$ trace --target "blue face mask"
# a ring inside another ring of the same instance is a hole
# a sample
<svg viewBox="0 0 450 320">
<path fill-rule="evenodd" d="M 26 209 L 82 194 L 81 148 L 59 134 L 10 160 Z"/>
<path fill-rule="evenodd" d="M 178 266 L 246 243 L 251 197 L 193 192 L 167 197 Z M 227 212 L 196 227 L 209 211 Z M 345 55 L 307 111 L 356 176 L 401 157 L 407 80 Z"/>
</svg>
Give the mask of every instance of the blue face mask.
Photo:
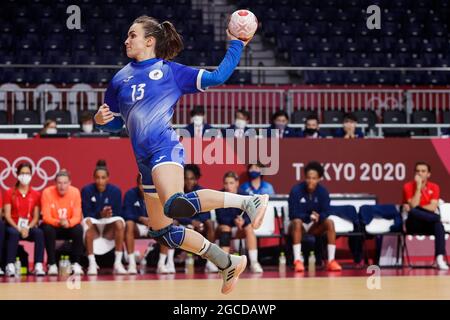
<svg viewBox="0 0 450 320">
<path fill-rule="evenodd" d="M 255 171 L 249 171 L 248 173 L 250 180 L 253 180 L 259 178 L 261 176 L 261 172 Z"/>
</svg>

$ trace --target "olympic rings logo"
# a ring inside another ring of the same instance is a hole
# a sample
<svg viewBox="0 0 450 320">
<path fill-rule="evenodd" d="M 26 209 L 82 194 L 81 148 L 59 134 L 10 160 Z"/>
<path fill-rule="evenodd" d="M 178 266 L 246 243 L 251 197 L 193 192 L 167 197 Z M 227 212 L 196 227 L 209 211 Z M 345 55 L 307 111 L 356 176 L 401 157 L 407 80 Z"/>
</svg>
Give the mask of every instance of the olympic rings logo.
<svg viewBox="0 0 450 320">
<path fill-rule="evenodd" d="M 35 176 L 35 174 L 42 180 L 42 184 L 36 187 L 33 187 L 34 189 L 39 191 L 46 187 L 49 181 L 55 179 L 57 174 L 60 170 L 60 165 L 58 161 L 54 157 L 48 156 L 41 158 L 36 164 L 31 158 L 24 156 L 19 157 L 11 163 L 4 157 L 0 157 L 0 163 L 5 164 L 5 168 L 0 171 L 0 185 L 4 190 L 9 189 L 5 182 L 11 175 L 15 178 L 17 178 L 16 167 L 21 162 L 27 162 L 31 164 L 32 168 L 32 176 Z M 55 168 L 55 172 L 51 174 L 47 173 L 41 166 L 46 162 L 50 162 L 54 164 Z"/>
</svg>

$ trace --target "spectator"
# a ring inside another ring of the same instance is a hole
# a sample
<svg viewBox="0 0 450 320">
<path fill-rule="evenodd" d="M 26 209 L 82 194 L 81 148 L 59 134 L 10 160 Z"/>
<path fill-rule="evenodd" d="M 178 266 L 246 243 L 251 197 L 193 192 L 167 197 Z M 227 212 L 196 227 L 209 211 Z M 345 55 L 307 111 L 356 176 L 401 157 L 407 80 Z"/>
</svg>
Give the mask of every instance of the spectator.
<svg viewBox="0 0 450 320">
<path fill-rule="evenodd" d="M 81 190 L 82 200 L 82 209 L 84 216 L 83 225 L 85 233 L 85 243 L 89 262 L 88 275 L 96 275 L 98 267 L 95 259 L 94 250 L 94 240 L 101 237 L 107 240 L 114 240 L 115 244 L 115 251 L 114 274 L 128 274 L 122 263 L 125 222 L 121 215 L 121 192 L 119 188 L 109 183 L 109 171 L 104 160 L 99 160 L 94 171 L 94 175 L 95 183 L 86 186 Z"/>
<path fill-rule="evenodd" d="M 304 232 L 319 237 L 326 233 L 328 242 L 327 248 L 328 254 L 328 263 L 327 267 L 328 271 L 341 271 L 341 267 L 335 259 L 336 242 L 336 235 L 333 221 L 327 218 L 329 214 L 330 199 L 328 191 L 319 183 L 324 173 L 323 167 L 317 162 L 311 162 L 304 168 L 305 181 L 293 187 L 289 195 L 289 219 L 291 220 L 290 229 L 293 240 L 294 266 L 296 272 L 303 272 L 304 268 L 303 259 L 301 253 L 301 245 L 302 235 Z"/>
<path fill-rule="evenodd" d="M 71 251 L 71 259 L 73 274 L 82 275 L 83 271 L 80 265 L 80 258 L 83 253 L 83 230 L 81 224 L 82 217 L 81 206 L 81 198 L 80 191 L 75 187 L 71 186 L 71 180 L 69 172 L 62 170 L 56 174 L 55 186 L 50 186 L 43 190 L 41 199 L 42 215 L 43 222 L 41 228 L 44 234 L 46 250 L 47 251 L 48 275 L 58 275 L 58 270 L 55 249 L 57 239 L 72 240 Z"/>
<path fill-rule="evenodd" d="M 334 136 L 338 138 L 353 139 L 358 138 L 362 138 L 365 136 L 364 135 L 361 129 L 356 127 L 357 125 L 357 119 L 352 113 L 348 113 L 344 115 L 343 124 L 343 128 L 337 129 Z"/>
<path fill-rule="evenodd" d="M 45 121 L 45 122 L 42 130 L 40 131 L 39 136 L 44 135 L 48 135 L 57 134 L 58 130 L 57 129 L 57 125 L 56 121 L 52 119 L 49 119 Z"/>
<path fill-rule="evenodd" d="M 305 123 L 305 128 L 299 135 L 300 137 L 309 138 L 322 138 L 325 136 L 320 132 L 319 125 L 319 118 L 315 115 L 310 115 L 306 118 Z"/>
<path fill-rule="evenodd" d="M 287 126 L 289 122 L 289 117 L 287 113 L 283 110 L 282 110 L 275 112 L 272 116 L 271 122 L 271 126 L 267 132 L 267 137 L 286 138 L 294 137 L 298 137 L 298 133 L 295 129 L 287 127 Z M 276 135 L 272 136 L 272 134 L 273 132 Z M 272 130 L 276 131 L 272 132 Z"/>
<path fill-rule="evenodd" d="M 219 244 L 226 252 L 230 252 L 230 243 L 232 236 L 232 228 L 237 227 L 236 237 L 241 239 L 245 237 L 246 241 L 246 246 L 249 254 L 251 271 L 254 273 L 261 273 L 264 271 L 258 261 L 258 256 L 257 241 L 255 233 L 251 225 L 251 221 L 246 213 L 242 214 L 242 210 L 237 208 L 221 208 L 215 210 L 216 214 L 216 218 L 219 225 L 217 229 L 219 236 Z M 224 187 L 222 191 L 234 193 L 237 193 L 239 185 L 239 176 L 234 172 L 230 171 L 225 174 L 223 180 L 223 185 Z"/>
<path fill-rule="evenodd" d="M 124 198 L 124 204 L 122 212 L 126 223 L 125 235 L 129 261 L 128 270 L 128 274 L 137 274 L 135 251 L 135 238 L 149 237 L 148 236 L 149 227 L 148 229 L 149 220 L 144 199 L 144 192 L 140 173 L 137 177 L 137 186 L 127 191 Z M 161 245 L 160 248 L 160 254 L 157 271 L 159 273 L 175 273 L 175 268 L 173 259 L 174 253 L 174 249 L 169 249 L 168 247 Z M 166 258 L 169 256 L 168 261 L 166 265 Z"/>
<path fill-rule="evenodd" d="M 247 195 L 264 194 L 272 195 L 275 193 L 272 185 L 268 182 L 263 180 L 262 171 L 263 165 L 259 163 L 257 164 L 252 164 L 248 165 L 247 169 L 247 173 L 249 180 L 240 186 L 239 190 L 239 194 Z"/>
<path fill-rule="evenodd" d="M 190 114 L 191 118 L 191 123 L 185 128 L 189 133 L 189 137 L 199 137 L 208 136 L 210 137 L 214 135 L 220 134 L 220 131 L 211 127 L 208 123 L 205 122 L 205 113 L 204 108 L 200 106 L 197 106 L 192 109 Z"/>
<path fill-rule="evenodd" d="M 89 134 L 90 134 L 95 131 L 94 130 L 95 128 L 92 114 L 90 112 L 86 111 L 85 111 L 81 114 L 80 119 L 80 133 Z"/>
<path fill-rule="evenodd" d="M 247 137 L 255 137 L 257 132 L 253 129 L 247 127 L 248 124 L 250 120 L 250 113 L 247 111 L 243 109 L 239 109 L 235 114 L 235 123 L 228 128 L 229 129 L 224 130 L 223 135 L 225 137 L 234 137 L 238 138 Z M 231 136 L 226 134 L 227 132 L 232 134 Z"/>
<path fill-rule="evenodd" d="M 5 225 L 3 221 L 3 206 L 2 197 L 2 193 L 0 190 L 0 276 L 4 276 L 4 272 L 2 268 L 3 266 L 3 246 L 5 238 Z"/>
<path fill-rule="evenodd" d="M 21 239 L 27 241 L 34 242 L 34 273 L 38 276 L 46 275 L 43 267 L 44 249 L 44 236 L 42 230 L 37 227 L 39 216 L 40 194 L 31 188 L 30 184 L 32 177 L 32 168 L 30 163 L 20 163 L 16 171 L 18 180 L 13 188 L 9 189 L 5 194 L 4 203 L 4 213 L 7 224 L 6 230 L 7 234 L 7 243 L 6 274 L 13 277 L 15 273 L 15 268 L 14 263 L 16 259 L 18 246 Z"/>
<path fill-rule="evenodd" d="M 211 214 L 208 210 L 208 212 L 201 212 L 196 214 L 190 218 L 183 218 L 175 219 L 178 223 L 187 227 L 191 228 L 200 233 L 207 238 L 210 242 L 215 243 L 215 230 L 213 221 L 211 219 Z M 187 193 L 203 189 L 203 187 L 198 184 L 198 181 L 201 177 L 201 173 L 200 169 L 197 165 L 193 164 L 187 164 L 184 168 L 184 192 Z M 218 272 L 218 267 L 208 260 L 205 267 L 205 272 Z"/>
<path fill-rule="evenodd" d="M 446 253 L 445 242 L 445 231 L 438 211 L 438 203 L 440 196 L 440 187 L 436 184 L 429 181 L 431 174 L 431 169 L 430 165 L 424 162 L 418 162 L 415 166 L 415 173 L 414 180 L 406 183 L 403 188 L 403 209 L 407 214 L 407 218 L 405 224 L 407 233 L 418 234 L 430 234 L 435 236 L 435 254 L 437 267 L 442 270 L 448 270 L 449 268 L 445 260 Z"/>
</svg>

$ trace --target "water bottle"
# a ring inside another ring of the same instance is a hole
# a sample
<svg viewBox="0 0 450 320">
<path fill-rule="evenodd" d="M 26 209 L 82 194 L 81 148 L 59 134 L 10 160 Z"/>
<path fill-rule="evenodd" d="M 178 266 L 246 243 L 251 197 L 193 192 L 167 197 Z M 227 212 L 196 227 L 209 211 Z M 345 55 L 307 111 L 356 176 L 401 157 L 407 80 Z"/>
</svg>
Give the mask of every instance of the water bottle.
<svg viewBox="0 0 450 320">
<path fill-rule="evenodd" d="M 285 273 L 286 271 L 286 260 L 285 253 L 283 252 L 281 252 L 279 258 L 279 273 Z"/>
<path fill-rule="evenodd" d="M 309 255 L 308 262 L 308 271 L 311 272 L 315 272 L 316 265 L 316 261 L 314 251 L 311 251 Z"/>
<path fill-rule="evenodd" d="M 190 253 L 188 253 L 185 262 L 185 273 L 188 274 L 194 274 L 194 259 L 192 254 Z"/>
<path fill-rule="evenodd" d="M 70 257 L 66 255 L 64 258 L 64 266 L 65 276 L 70 276 L 71 272 L 71 264 L 69 258 Z"/>
<path fill-rule="evenodd" d="M 21 268 L 22 270 L 21 262 L 19 257 L 16 257 L 15 266 L 15 275 L 19 277 L 21 274 Z"/>
<path fill-rule="evenodd" d="M 58 263 L 58 270 L 59 276 L 63 276 L 64 275 L 63 271 L 64 265 L 64 255 L 63 257 L 61 254 L 60 259 Z"/>
</svg>

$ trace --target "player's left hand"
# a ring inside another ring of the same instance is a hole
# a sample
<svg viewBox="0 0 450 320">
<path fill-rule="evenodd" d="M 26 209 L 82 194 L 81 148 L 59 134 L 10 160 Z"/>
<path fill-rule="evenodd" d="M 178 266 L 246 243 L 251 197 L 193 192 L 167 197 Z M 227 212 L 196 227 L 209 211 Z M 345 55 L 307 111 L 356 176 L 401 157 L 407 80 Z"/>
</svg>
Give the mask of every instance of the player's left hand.
<svg viewBox="0 0 450 320">
<path fill-rule="evenodd" d="M 316 212 L 313 211 L 311 215 L 310 216 L 311 221 L 313 221 L 315 223 L 319 221 L 319 219 L 320 215 Z"/>
<path fill-rule="evenodd" d="M 95 122 L 99 125 L 104 125 L 108 123 L 114 119 L 114 115 L 113 112 L 111 112 L 108 105 L 106 104 L 104 104 L 100 106 L 99 109 L 94 117 Z"/>
</svg>

